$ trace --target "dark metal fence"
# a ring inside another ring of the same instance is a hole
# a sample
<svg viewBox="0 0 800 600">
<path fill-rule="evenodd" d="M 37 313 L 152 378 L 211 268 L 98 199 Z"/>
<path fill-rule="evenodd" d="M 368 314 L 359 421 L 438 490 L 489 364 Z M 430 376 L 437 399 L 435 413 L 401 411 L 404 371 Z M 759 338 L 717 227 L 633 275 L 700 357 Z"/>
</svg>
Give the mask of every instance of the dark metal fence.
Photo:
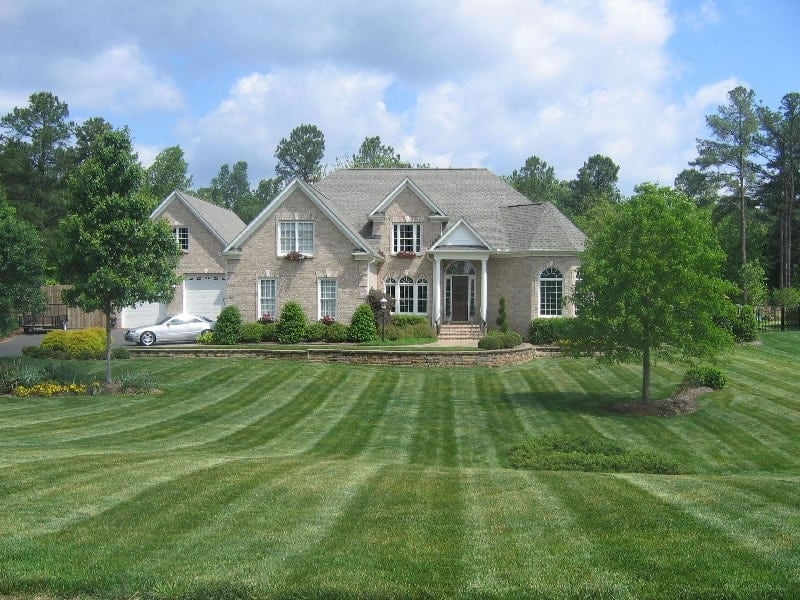
<svg viewBox="0 0 800 600">
<path fill-rule="evenodd" d="M 758 331 L 764 332 L 769 331 L 779 331 L 781 328 L 781 309 L 778 307 L 765 306 L 755 308 L 756 319 L 758 326 Z M 791 309 L 785 309 L 784 316 L 784 327 L 794 329 L 800 328 L 800 307 L 796 307 Z"/>
</svg>

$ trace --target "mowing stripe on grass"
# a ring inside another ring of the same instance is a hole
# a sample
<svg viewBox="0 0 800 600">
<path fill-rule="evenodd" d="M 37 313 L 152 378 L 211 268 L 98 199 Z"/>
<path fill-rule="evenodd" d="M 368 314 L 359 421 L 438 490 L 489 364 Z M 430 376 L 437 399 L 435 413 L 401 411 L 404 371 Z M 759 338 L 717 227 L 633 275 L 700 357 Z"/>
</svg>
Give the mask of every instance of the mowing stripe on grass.
<svg viewBox="0 0 800 600">
<path fill-rule="evenodd" d="M 368 372 L 369 378 L 365 377 L 366 385 L 349 406 L 348 412 L 341 418 L 308 450 L 309 454 L 316 456 L 327 456 L 331 458 L 342 458 L 355 457 L 362 453 L 378 426 L 384 419 L 388 405 L 399 380 L 399 375 L 395 370 L 375 369 L 370 372 L 359 371 L 364 377 Z"/>
<path fill-rule="evenodd" d="M 800 514 L 797 509 L 800 504 L 800 487 L 797 480 L 791 482 L 761 478 L 734 477 L 718 478 L 699 478 L 689 481 L 678 478 L 656 478 L 631 475 L 620 475 L 627 481 L 663 501 L 689 512 L 695 517 L 707 523 L 749 550 L 759 555 L 766 561 L 786 572 L 795 571 L 800 585 L 800 555 L 797 551 L 800 546 Z"/>
<path fill-rule="evenodd" d="M 581 529 L 595 541 L 595 551 L 590 559 L 593 566 L 613 569 L 637 597 L 657 598 L 690 597 L 724 597 L 728 598 L 787 597 L 791 588 L 787 571 L 776 574 L 770 562 L 684 508 L 655 497 L 621 477 L 603 476 L 592 478 L 591 485 L 586 485 L 588 473 L 581 477 L 552 477 L 547 483 L 549 487 L 573 513 Z"/>
<path fill-rule="evenodd" d="M 347 377 L 347 369 L 332 365 L 320 370 L 318 376 L 324 385 L 315 379 L 302 383 L 289 392 L 289 400 L 259 419 L 233 431 L 227 435 L 200 446 L 206 450 L 228 452 L 251 450 L 263 445 L 310 414 L 320 406 Z"/>
<path fill-rule="evenodd" d="M 506 451 L 508 446 L 526 439 L 525 429 L 503 385 L 502 374 L 494 371 L 484 370 L 482 371 L 472 371 L 470 376 L 474 378 L 473 384 L 477 392 L 475 401 L 484 413 L 487 426 L 487 434 L 491 437 L 497 458 L 502 466 L 508 466 Z"/>
<path fill-rule="evenodd" d="M 451 466 L 458 464 L 458 444 L 455 431 L 453 398 L 452 393 L 453 386 L 459 383 L 452 381 L 454 370 L 444 373 L 428 370 L 423 375 L 424 382 L 422 394 L 418 401 L 419 407 L 416 417 L 416 425 L 410 449 L 410 460 L 412 464 Z"/>
<path fill-rule="evenodd" d="M 462 494 L 458 471 L 451 469 L 385 466 L 368 481 L 349 505 L 324 541 L 305 555 L 296 558 L 286 584 L 286 590 L 324 591 L 330 597 L 347 597 L 349 590 L 359 590 L 359 595 L 364 598 L 419 597 L 427 593 L 435 597 L 452 597 L 461 584 L 464 570 L 462 555 L 465 539 L 464 534 Z"/>
</svg>

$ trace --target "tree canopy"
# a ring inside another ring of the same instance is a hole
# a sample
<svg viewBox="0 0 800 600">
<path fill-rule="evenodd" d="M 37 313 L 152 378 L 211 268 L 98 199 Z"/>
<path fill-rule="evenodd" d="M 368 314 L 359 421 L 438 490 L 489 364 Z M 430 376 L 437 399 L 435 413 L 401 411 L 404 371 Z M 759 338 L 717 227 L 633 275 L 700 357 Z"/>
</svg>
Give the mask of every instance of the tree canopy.
<svg viewBox="0 0 800 600">
<path fill-rule="evenodd" d="M 38 235 L 31 225 L 16 217 L 14 208 L 9 205 L 0 187 L 0 337 L 18 326 L 17 315 L 37 312 L 43 307 L 44 299 L 40 289 L 45 280 L 45 262 L 41 250 L 41 243 Z"/>
<path fill-rule="evenodd" d="M 358 152 L 339 162 L 338 168 L 411 168 L 411 163 L 402 160 L 401 156 L 395 150 L 391 145 L 383 145 L 379 136 L 366 137 L 360 146 Z"/>
<path fill-rule="evenodd" d="M 70 180 L 71 191 L 70 214 L 61 221 L 62 245 L 60 256 L 60 268 L 64 282 L 73 286 L 63 292 L 64 302 L 88 312 L 100 309 L 106 316 L 106 382 L 111 382 L 110 350 L 111 344 L 111 316 L 125 307 L 140 302 L 169 301 L 178 282 L 175 271 L 180 253 L 169 225 L 163 220 L 150 220 L 151 200 L 140 188 L 143 172 L 132 149 L 127 129 L 101 132 L 90 144 L 87 158 L 77 168 Z"/>
<path fill-rule="evenodd" d="M 183 150 L 178 146 L 171 146 L 159 152 L 153 163 L 145 172 L 145 190 L 158 202 L 162 202 L 173 190 L 190 190 L 192 185 L 192 178 L 188 173 L 188 164 L 185 159 Z"/>
<path fill-rule="evenodd" d="M 601 218 L 593 218 L 587 247 L 582 257 L 581 277 L 572 298 L 578 312 L 569 351 L 575 355 L 599 353 L 603 360 L 614 362 L 642 361 L 641 401 L 650 400 L 650 363 L 656 359 L 694 361 L 713 358 L 734 342 L 730 332 L 718 325 L 719 319 L 731 317 L 734 308 L 728 297 L 733 287 L 719 276 L 724 256 L 715 237 L 707 213 L 698 210 L 686 196 L 672 189 L 649 184 L 638 186 L 634 196 L 625 203 L 603 205 Z"/>
<path fill-rule="evenodd" d="M 535 155 L 527 158 L 523 166 L 518 170 L 514 170 L 511 175 L 505 178 L 509 184 L 533 202 L 547 201 L 557 206 L 562 206 L 568 191 L 567 185 L 556 177 L 554 168 L 545 161 Z"/>
<path fill-rule="evenodd" d="M 313 183 L 322 178 L 324 171 L 322 163 L 325 147 L 324 134 L 313 124 L 302 124 L 293 129 L 288 138 L 283 138 L 279 141 L 275 153 L 278 163 L 275 168 L 275 172 L 284 185 L 296 177 L 306 182 Z"/>
</svg>

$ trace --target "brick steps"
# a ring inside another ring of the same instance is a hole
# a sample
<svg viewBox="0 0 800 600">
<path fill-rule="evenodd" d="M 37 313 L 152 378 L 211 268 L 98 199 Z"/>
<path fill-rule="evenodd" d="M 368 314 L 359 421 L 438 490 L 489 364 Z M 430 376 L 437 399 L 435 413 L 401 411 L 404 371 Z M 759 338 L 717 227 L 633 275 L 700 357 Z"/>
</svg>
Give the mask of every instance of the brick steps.
<svg viewBox="0 0 800 600">
<path fill-rule="evenodd" d="M 442 324 L 437 338 L 441 341 L 476 340 L 480 339 L 481 335 L 480 326 L 476 324 Z"/>
</svg>

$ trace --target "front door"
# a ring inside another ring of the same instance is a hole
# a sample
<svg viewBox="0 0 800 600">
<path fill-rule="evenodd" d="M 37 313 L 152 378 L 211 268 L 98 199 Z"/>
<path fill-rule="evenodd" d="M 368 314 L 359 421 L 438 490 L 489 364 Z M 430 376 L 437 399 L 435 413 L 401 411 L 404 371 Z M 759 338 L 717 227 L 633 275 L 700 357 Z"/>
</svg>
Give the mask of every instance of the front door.
<svg viewBox="0 0 800 600">
<path fill-rule="evenodd" d="M 468 304 L 469 300 L 468 286 L 469 282 L 469 276 L 463 275 L 453 275 L 451 278 L 451 290 L 452 294 L 451 298 L 452 306 L 452 320 L 458 322 L 465 322 L 469 320 Z"/>
</svg>

